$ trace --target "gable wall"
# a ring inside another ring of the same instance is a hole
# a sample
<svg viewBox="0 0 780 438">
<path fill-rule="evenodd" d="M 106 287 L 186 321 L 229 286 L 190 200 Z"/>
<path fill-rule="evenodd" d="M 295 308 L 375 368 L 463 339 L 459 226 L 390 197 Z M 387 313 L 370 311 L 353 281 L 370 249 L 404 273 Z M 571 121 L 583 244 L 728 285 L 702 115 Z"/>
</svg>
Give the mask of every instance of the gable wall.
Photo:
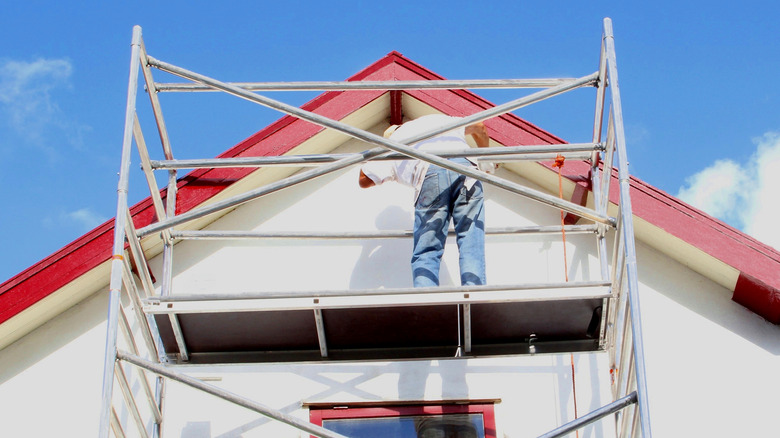
<svg viewBox="0 0 780 438">
<path fill-rule="evenodd" d="M 386 361 L 216 366 L 196 365 L 180 367 L 187 373 L 208 378 L 210 382 L 304 419 L 309 417 L 303 403 L 344 403 L 390 401 L 430 401 L 476 399 L 501 400 L 497 408 L 499 427 L 511 436 L 537 436 L 574 417 L 570 355 L 541 355 L 537 356 L 429 361 Z M 411 287 L 409 260 L 412 245 L 409 239 L 348 240 L 190 241 L 176 245 L 173 294 L 297 290 L 313 290 Z M 411 230 L 412 226 L 412 189 L 394 183 L 363 190 L 357 186 L 358 171 L 355 167 L 284 190 L 240 207 L 207 228 L 212 229 L 249 229 L 259 231 L 336 231 Z M 168 394 L 169 408 L 165 432 L 177 436 L 185 431 L 206 436 L 237 433 L 247 436 L 300 436 L 295 430 L 258 417 L 252 413 L 178 385 L 170 385 Z M 559 236 L 487 236 L 488 282 L 508 283 L 564 281 L 562 244 Z M 524 226 L 555 223 L 561 219 L 559 213 L 491 187 L 487 189 L 487 227 Z M 591 378 L 605 368 L 606 354 L 576 354 L 579 408 L 581 413 L 609 402 L 608 386 L 598 384 Z M 568 236 L 572 279 L 595 279 L 599 271 L 592 238 L 581 236 Z M 453 239 L 449 240 L 442 270 L 443 284 L 458 284 L 457 252 Z M 610 436 L 608 421 L 588 429 L 600 436 Z M 350 141 L 334 153 L 365 149 L 358 141 Z M 161 257 L 150 261 L 155 272 L 161 271 Z M 516 182 L 531 184 L 514 176 Z"/>
<path fill-rule="evenodd" d="M 307 290 L 412 287 L 408 255 L 411 251 L 411 239 L 337 240 L 272 240 L 263 241 L 186 241 L 176 245 L 173 294 L 264 291 L 269 290 Z M 388 230 L 412 230 L 412 189 L 396 184 L 387 184 L 369 189 L 360 189 L 357 185 L 357 166 L 274 193 L 241 207 L 208 227 L 215 230 L 246 229 L 258 231 L 318 231 L 322 232 Z M 507 284 L 525 282 L 564 282 L 563 257 L 560 236 L 488 236 L 488 274 L 490 282 Z M 560 223 L 560 214 L 533 201 L 522 199 L 498 189 L 487 187 L 488 227 L 547 225 Z M 594 256 L 595 246 L 594 239 L 580 235 L 571 235 L 566 238 L 572 244 L 582 242 L 581 248 L 568 254 L 574 261 L 570 267 L 570 279 L 598 280 L 599 265 Z M 457 253 L 454 241 L 447 245 L 443 267 L 443 284 L 458 284 Z M 365 147 L 355 139 L 336 152 L 361 150 Z M 150 262 L 153 272 L 162 272 L 160 256 Z M 529 181 L 516 181 L 532 186 Z M 339 263 L 328 263 L 335 258 Z"/>
<path fill-rule="evenodd" d="M 108 302 L 106 293 L 97 293 L 44 324 L 0 352 L 0 436 L 14 437 L 31 436 L 95 436 L 98 429 L 106 332 L 105 318 Z"/>
<path fill-rule="evenodd" d="M 780 405 L 775 395 L 780 391 L 780 377 L 777 372 L 780 366 L 780 329 L 732 300 L 730 291 L 640 242 L 638 246 L 638 259 L 645 352 L 654 436 L 765 436 L 776 428 L 776 413 Z"/>
</svg>

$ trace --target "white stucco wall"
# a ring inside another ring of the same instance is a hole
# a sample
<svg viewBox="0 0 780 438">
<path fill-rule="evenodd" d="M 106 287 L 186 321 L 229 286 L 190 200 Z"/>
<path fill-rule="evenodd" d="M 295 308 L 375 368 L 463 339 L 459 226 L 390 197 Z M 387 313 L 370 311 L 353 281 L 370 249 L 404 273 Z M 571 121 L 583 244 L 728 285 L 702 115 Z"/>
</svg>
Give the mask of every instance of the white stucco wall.
<svg viewBox="0 0 780 438">
<path fill-rule="evenodd" d="M 213 367 L 203 366 L 182 367 L 191 374 L 207 376 L 212 383 L 305 419 L 309 416 L 301 402 L 351 402 L 496 399 L 499 428 L 511 436 L 536 436 L 574 418 L 570 355 L 461 360 L 344 363 Z M 174 294 L 292 290 L 314 290 L 410 287 L 410 239 L 353 240 L 185 241 L 175 247 Z M 212 224 L 209 229 L 234 229 L 303 231 L 307 230 L 336 231 L 407 230 L 412 228 L 412 189 L 394 184 L 360 190 L 357 184 L 358 168 L 352 168 L 276 193 L 240 207 L 226 217 Z M 299 431 L 261 419 L 253 413 L 173 383 L 167 390 L 166 432 L 177 436 L 185 430 L 188 436 L 300 436 Z M 488 282 L 495 284 L 564 281 L 562 242 L 559 236 L 487 236 Z M 546 225 L 560 221 L 560 213 L 488 186 L 487 191 L 487 227 Z M 600 384 L 593 376 L 608 376 L 605 354 L 576 355 L 578 408 L 580 415 L 611 401 L 606 377 Z M 593 236 L 572 235 L 568 237 L 571 280 L 596 279 L 599 271 Z M 458 284 L 457 248 L 450 238 L 442 267 L 442 284 Z M 586 436 L 610 436 L 608 421 L 590 428 Z M 150 261 L 154 272 L 161 271 L 161 257 Z M 361 147 L 352 143 L 339 152 Z"/>
<path fill-rule="evenodd" d="M 185 241 L 175 246 L 175 258 L 173 294 L 218 293 L 276 290 L 307 290 L 411 287 L 410 259 L 412 239 L 369 239 L 365 240 L 313 240 Z M 368 189 L 360 189 L 357 184 L 358 168 L 351 168 L 336 174 L 328 175 L 269 195 L 240 207 L 229 215 L 213 223 L 208 229 L 220 230 L 291 231 L 327 231 L 411 230 L 413 222 L 412 188 L 391 183 Z M 486 258 L 488 283 L 499 284 L 564 281 L 563 254 L 560 236 L 487 236 Z M 487 227 L 554 225 L 560 223 L 560 213 L 534 202 L 492 187 L 486 187 Z M 567 235 L 570 281 L 600 279 L 598 262 L 595 256 L 595 240 L 591 236 Z M 456 244 L 450 238 L 441 269 L 442 284 L 459 284 Z M 161 272 L 161 256 L 149 262 L 155 272 Z M 361 147 L 355 143 L 335 152 L 351 151 Z M 514 177 L 517 182 L 532 186 L 526 181 Z"/>
<path fill-rule="evenodd" d="M 341 404 L 370 401 L 494 399 L 500 401 L 495 408 L 499 436 L 536 437 L 574 418 L 570 355 L 540 355 L 535 357 L 420 361 L 301 364 L 277 364 L 217 366 L 184 366 L 178 368 L 188 374 L 206 379 L 210 383 L 302 419 L 308 420 L 308 411 L 301 403 L 330 402 Z M 203 437 L 223 436 L 260 437 L 293 437 L 308 436 L 288 426 L 273 422 L 254 413 L 179 384 L 170 384 L 167 389 L 166 431 L 172 436 Z M 578 411 L 582 413 L 608 402 L 606 393 L 592 393 L 587 383 L 577 382 Z M 575 366 L 577 370 L 576 378 L 587 382 L 607 355 L 601 354 L 577 355 Z M 581 437 L 611 437 L 609 427 L 603 423 L 590 427 Z"/>
<path fill-rule="evenodd" d="M 780 327 L 770 323 L 731 300 L 731 292 L 643 245 L 639 245 L 638 257 L 642 311 L 651 412 L 654 436 L 710 436 L 717 437 L 744 436 L 773 436 L 777 434 L 777 414 L 780 410 L 780 372 Z"/>
<path fill-rule="evenodd" d="M 780 329 L 731 301 L 729 291 L 640 243 L 638 255 L 651 414 L 655 436 L 770 436 L 776 429 L 773 416 L 780 408 L 776 395 L 780 390 Z M 304 419 L 309 417 L 301 402 L 344 402 L 394 400 L 501 399 L 496 408 L 498 436 L 534 437 L 574 417 L 569 354 L 460 360 L 210 366 L 178 366 L 182 371 Z M 0 436 L 92 436 L 98 427 L 107 300 L 102 290 L 0 352 Z M 227 292 L 394 287 L 410 286 L 409 240 L 330 241 L 274 241 L 184 242 L 176 246 L 174 293 Z M 357 188 L 357 169 L 351 169 L 275 194 L 243 206 L 210 227 L 216 229 L 293 230 L 334 230 L 411 229 L 411 189 L 390 185 L 364 190 Z M 306 436 L 286 426 L 279 425 L 249 411 L 172 382 L 167 387 L 165 437 Z M 561 240 L 557 236 L 488 237 L 487 257 L 489 283 L 563 281 Z M 559 212 L 488 187 L 487 227 L 558 223 Z M 575 354 L 577 403 L 579 415 L 609 402 L 606 354 Z M 570 279 L 598 279 L 599 268 L 590 236 L 567 236 Z M 444 284 L 457 282 L 457 251 L 450 241 L 442 270 Z M 611 426 L 608 421 L 590 427 L 581 437 L 611 436 Z M 161 261 L 155 258 L 150 265 L 159 278 Z M 126 410 L 119 413 L 126 422 Z"/>
<path fill-rule="evenodd" d="M 0 437 L 96 436 L 98 427 L 101 397 L 101 385 L 106 334 L 105 316 L 108 303 L 107 294 L 98 292 L 8 347 L 0 351 Z"/>
</svg>

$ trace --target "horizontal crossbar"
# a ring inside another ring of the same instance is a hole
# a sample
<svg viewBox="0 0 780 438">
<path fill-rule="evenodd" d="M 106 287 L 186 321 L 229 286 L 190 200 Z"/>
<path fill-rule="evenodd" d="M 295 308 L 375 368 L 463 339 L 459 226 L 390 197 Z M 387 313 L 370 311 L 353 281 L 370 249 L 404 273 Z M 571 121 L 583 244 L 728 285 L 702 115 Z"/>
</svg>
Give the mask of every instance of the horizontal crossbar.
<svg viewBox="0 0 780 438">
<path fill-rule="evenodd" d="M 569 282 L 567 283 L 491 286 L 493 285 L 357 290 L 330 290 L 314 292 L 306 291 L 272 292 L 261 292 L 234 294 L 217 294 L 185 295 L 151 298 L 144 301 L 144 312 L 152 314 L 193 313 L 212 313 L 320 309 L 415 306 L 424 305 L 554 301 L 559 300 L 600 299 L 611 297 L 610 285 L 606 282 Z"/>
</svg>

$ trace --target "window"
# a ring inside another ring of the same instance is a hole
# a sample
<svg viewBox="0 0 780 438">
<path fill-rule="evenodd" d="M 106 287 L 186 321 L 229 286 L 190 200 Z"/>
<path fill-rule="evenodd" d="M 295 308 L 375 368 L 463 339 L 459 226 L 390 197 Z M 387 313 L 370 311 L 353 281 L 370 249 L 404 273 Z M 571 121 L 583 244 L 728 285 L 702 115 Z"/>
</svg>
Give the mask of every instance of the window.
<svg viewBox="0 0 780 438">
<path fill-rule="evenodd" d="M 334 406 L 323 408 L 312 407 L 310 411 L 310 422 L 352 438 L 384 437 L 405 438 L 496 438 L 493 403 L 482 404 L 419 405 L 399 406 L 344 407 Z"/>
</svg>

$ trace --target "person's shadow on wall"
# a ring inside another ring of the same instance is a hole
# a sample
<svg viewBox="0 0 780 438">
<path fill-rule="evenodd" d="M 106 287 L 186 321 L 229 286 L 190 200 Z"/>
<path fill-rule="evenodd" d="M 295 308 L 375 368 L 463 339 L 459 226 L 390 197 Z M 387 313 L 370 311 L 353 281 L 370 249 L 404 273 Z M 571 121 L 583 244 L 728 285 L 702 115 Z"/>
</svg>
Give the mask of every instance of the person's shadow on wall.
<svg viewBox="0 0 780 438">
<path fill-rule="evenodd" d="M 380 287 L 389 288 L 411 286 L 411 273 L 410 262 L 412 243 L 412 237 L 405 237 L 401 238 L 387 238 L 367 239 L 363 240 L 363 247 L 352 274 L 350 284 L 350 289 L 375 289 Z M 411 231 L 413 225 L 411 213 L 398 206 L 389 206 L 378 215 L 375 223 L 378 230 L 383 231 Z"/>
</svg>

